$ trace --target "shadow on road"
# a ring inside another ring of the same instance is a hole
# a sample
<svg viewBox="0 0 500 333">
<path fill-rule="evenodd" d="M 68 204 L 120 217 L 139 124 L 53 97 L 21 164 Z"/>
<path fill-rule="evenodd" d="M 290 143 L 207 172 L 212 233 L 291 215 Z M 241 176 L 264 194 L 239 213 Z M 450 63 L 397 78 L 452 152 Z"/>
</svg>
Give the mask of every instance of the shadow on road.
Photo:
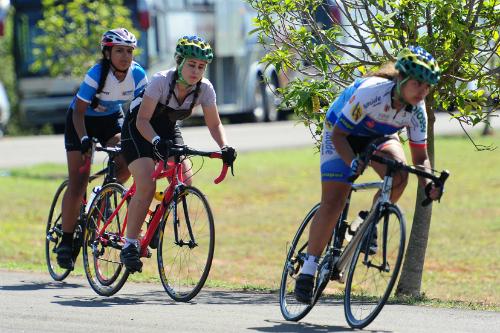
<svg viewBox="0 0 500 333">
<path fill-rule="evenodd" d="M 351 332 L 358 331 L 349 327 L 326 325 L 319 325 L 306 322 L 288 322 L 284 321 L 264 320 L 268 323 L 275 325 L 271 327 L 249 327 L 248 330 L 254 330 L 260 332 L 321 332 Z M 363 332 L 393 332 L 391 331 L 385 331 L 364 329 Z"/>
<path fill-rule="evenodd" d="M 76 288 L 80 288 L 84 286 L 83 284 L 70 283 L 64 282 L 42 282 L 44 283 L 34 281 L 20 280 L 19 283 L 21 284 L 2 286 L 0 286 L 0 290 L 11 291 L 27 291 L 47 289 L 57 289 Z"/>
</svg>

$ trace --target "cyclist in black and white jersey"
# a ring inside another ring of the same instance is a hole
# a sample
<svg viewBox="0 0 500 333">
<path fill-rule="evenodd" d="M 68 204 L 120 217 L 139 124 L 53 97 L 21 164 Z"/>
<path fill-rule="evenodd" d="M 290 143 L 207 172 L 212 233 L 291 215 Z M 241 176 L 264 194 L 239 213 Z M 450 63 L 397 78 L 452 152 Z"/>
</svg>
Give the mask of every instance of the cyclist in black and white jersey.
<svg viewBox="0 0 500 333">
<path fill-rule="evenodd" d="M 121 259 L 130 272 L 141 271 L 142 265 L 140 259 L 139 238 L 142 225 L 155 191 L 156 185 L 151 176 L 155 166 L 155 160 L 165 159 L 167 152 L 166 140 L 171 140 L 178 144 L 183 144 L 181 132 L 177 122 L 190 116 L 195 106 L 201 105 L 205 121 L 212 137 L 221 149 L 224 162 L 231 164 L 237 156 L 234 148 L 228 146 L 224 129 L 219 116 L 216 104 L 216 95 L 213 87 L 209 80 L 203 77 L 207 65 L 212 61 L 214 56 L 211 46 L 202 38 L 195 36 L 184 36 L 177 42 L 175 58 L 178 67 L 156 73 L 142 96 L 132 101 L 129 111 L 126 115 L 122 132 L 122 150 L 137 187 L 136 194 L 132 197 L 128 210 L 128 222 L 126 234 L 126 242 L 121 253 Z M 183 160 L 183 170 L 187 185 L 191 183 L 191 166 L 189 160 Z"/>
</svg>

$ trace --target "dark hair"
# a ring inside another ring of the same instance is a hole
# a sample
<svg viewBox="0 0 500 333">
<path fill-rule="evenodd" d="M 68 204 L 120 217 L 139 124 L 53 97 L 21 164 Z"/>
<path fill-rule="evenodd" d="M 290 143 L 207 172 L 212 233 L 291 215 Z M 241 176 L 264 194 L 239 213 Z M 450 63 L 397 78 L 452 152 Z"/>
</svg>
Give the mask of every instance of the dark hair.
<svg viewBox="0 0 500 333">
<path fill-rule="evenodd" d="M 93 109 L 97 107 L 98 103 L 98 99 L 96 95 L 101 93 L 103 89 L 108 75 L 111 67 L 111 62 L 109 58 L 108 60 L 106 56 L 104 51 L 109 50 L 110 53 L 112 48 L 107 46 L 103 48 L 102 53 L 103 57 L 100 61 L 101 67 L 101 71 L 97 90 L 92 100 L 90 105 Z"/>
</svg>

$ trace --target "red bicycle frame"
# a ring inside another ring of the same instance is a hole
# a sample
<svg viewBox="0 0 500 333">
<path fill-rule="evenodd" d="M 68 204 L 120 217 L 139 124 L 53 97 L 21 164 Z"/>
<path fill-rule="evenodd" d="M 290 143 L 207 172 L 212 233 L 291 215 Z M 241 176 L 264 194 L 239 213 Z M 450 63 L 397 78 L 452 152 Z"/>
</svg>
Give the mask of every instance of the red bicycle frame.
<svg viewBox="0 0 500 333">
<path fill-rule="evenodd" d="M 156 165 L 155 170 L 152 175 L 153 180 L 157 180 L 166 177 L 169 181 L 169 186 L 165 189 L 163 198 L 155 212 L 153 218 L 148 226 L 145 235 L 140 239 L 141 257 L 146 257 L 148 253 L 147 248 L 168 206 L 173 199 L 176 187 L 184 183 L 184 176 L 182 167 L 182 163 L 176 156 L 176 162 L 168 161 L 165 166 L 165 161 L 161 161 Z M 134 181 L 131 187 L 125 193 L 119 204 L 110 216 L 106 218 L 103 228 L 99 228 L 102 217 L 104 220 L 104 209 L 100 209 L 100 215 L 97 224 L 97 229 L 100 230 L 97 236 L 100 242 L 107 245 L 109 239 L 105 233 L 107 226 L 111 223 L 122 207 L 136 192 L 136 185 Z M 228 169 L 228 164 L 224 164 L 219 176 L 213 182 L 217 184 L 224 180 Z M 128 219 L 128 208 L 118 237 L 123 241 Z M 206 156 L 212 158 L 222 158 L 221 153 L 217 152 L 207 153 L 190 150 L 188 151 L 200 153 L 201 156 Z M 105 203 L 102 203 L 102 208 L 105 208 Z"/>
</svg>

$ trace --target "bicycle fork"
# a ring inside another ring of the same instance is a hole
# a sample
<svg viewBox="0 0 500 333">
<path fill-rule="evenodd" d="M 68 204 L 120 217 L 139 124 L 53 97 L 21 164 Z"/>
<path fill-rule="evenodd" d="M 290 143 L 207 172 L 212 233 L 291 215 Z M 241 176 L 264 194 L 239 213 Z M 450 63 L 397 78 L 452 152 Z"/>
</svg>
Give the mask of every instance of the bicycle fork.
<svg viewBox="0 0 500 333">
<path fill-rule="evenodd" d="M 181 190 L 176 193 L 174 197 L 173 212 L 173 224 L 174 230 L 175 244 L 182 247 L 186 245 L 191 249 L 198 246 L 195 240 L 192 230 L 190 218 L 188 210 L 188 207 L 186 199 L 186 194 Z M 179 235 L 180 221 L 177 208 L 178 206 L 177 201 L 180 197 L 182 204 L 184 215 L 184 219 L 189 235 L 190 240 L 186 243 L 183 239 L 179 239 Z"/>
</svg>

